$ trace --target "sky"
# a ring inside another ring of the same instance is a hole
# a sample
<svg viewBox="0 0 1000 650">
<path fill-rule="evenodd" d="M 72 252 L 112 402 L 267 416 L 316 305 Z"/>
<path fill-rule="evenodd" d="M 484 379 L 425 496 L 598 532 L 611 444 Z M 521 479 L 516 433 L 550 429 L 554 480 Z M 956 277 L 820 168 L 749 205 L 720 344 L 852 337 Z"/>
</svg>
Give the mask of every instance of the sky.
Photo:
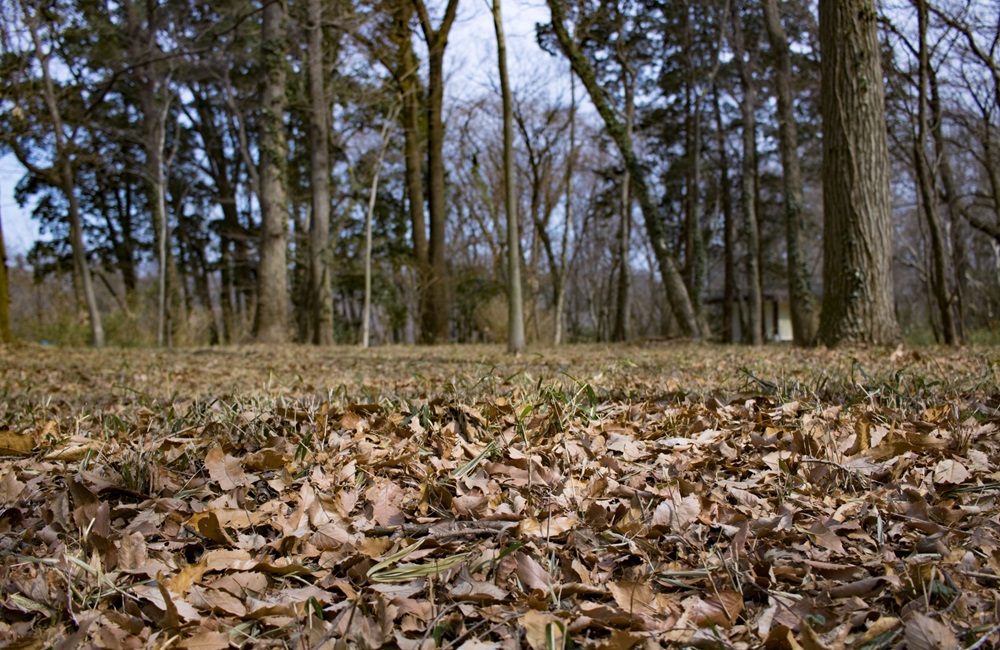
<svg viewBox="0 0 1000 650">
<path fill-rule="evenodd" d="M 486 0 L 461 0 L 456 21 L 453 27 L 446 59 L 446 94 L 453 99 L 476 97 L 498 87 L 496 68 L 497 64 L 496 45 L 490 3 Z M 501 4 L 508 55 L 508 66 L 512 87 L 516 91 L 520 88 L 550 82 L 556 84 L 557 75 L 566 73 L 566 64 L 543 52 L 535 42 L 534 24 L 548 20 L 548 10 L 543 0 L 503 0 Z M 26 254 L 38 236 L 38 230 L 27 209 L 21 210 L 14 198 L 14 188 L 25 171 L 12 155 L 0 157 L 0 215 L 8 257 Z"/>
</svg>

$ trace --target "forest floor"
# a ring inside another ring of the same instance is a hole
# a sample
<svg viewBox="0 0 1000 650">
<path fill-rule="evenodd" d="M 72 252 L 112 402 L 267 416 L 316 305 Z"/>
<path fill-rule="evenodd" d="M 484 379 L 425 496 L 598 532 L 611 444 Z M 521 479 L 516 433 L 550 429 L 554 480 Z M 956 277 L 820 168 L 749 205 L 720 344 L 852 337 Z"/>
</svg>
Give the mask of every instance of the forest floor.
<svg viewBox="0 0 1000 650">
<path fill-rule="evenodd" d="M 0 347 L 0 647 L 211 648 L 642 648 L 982 648 L 1000 644 L 1000 349 L 797 350 L 775 346 L 762 349 L 660 343 L 633 347 L 571 346 L 510 357 L 497 347 L 383 348 L 244 348 L 165 351 Z"/>
</svg>

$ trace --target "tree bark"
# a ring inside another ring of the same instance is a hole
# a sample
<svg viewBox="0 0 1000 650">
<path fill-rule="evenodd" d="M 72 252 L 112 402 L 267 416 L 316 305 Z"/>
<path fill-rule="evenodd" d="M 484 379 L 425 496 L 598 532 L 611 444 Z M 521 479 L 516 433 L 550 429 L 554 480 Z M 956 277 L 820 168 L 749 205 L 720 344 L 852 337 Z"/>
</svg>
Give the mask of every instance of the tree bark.
<svg viewBox="0 0 1000 650">
<path fill-rule="evenodd" d="M 427 107 L 428 135 L 428 200 L 430 216 L 429 267 L 430 272 L 427 285 L 431 310 L 429 321 L 429 331 L 423 332 L 424 342 L 439 343 L 447 341 L 449 334 L 449 307 L 445 242 L 446 216 L 444 158 L 443 148 L 444 142 L 443 106 L 444 58 L 449 33 L 457 12 L 458 0 L 449 0 L 442 20 L 438 28 L 434 29 L 423 0 L 413 0 L 428 48 L 428 84 Z"/>
<path fill-rule="evenodd" d="M 311 216 L 309 227 L 307 301 L 309 341 L 317 345 L 331 345 L 333 341 L 333 309 L 331 283 L 328 253 L 331 210 L 329 146 L 329 121 L 330 108 L 325 87 L 323 23 L 322 0 L 307 0 L 307 40 L 310 145 L 310 182 L 312 195 Z"/>
<path fill-rule="evenodd" d="M 828 347 L 843 343 L 890 344 L 900 339 L 893 303 L 892 260 L 892 220 L 884 97 L 876 12 L 873 0 L 819 0 L 822 77 L 824 224 L 824 292 L 819 337 Z"/>
<path fill-rule="evenodd" d="M 492 0 L 492 13 L 497 43 L 498 63 L 503 109 L 503 172 L 505 191 L 505 206 L 507 233 L 508 277 L 508 352 L 515 354 L 522 352 L 525 347 L 524 319 L 520 267 L 521 263 L 517 194 L 515 184 L 515 178 L 513 140 L 513 114 L 511 94 L 507 71 L 506 48 L 501 11 L 501 0 Z"/>
<path fill-rule="evenodd" d="M 759 345 L 764 344 L 762 283 L 760 265 L 760 245 L 759 226 L 756 208 L 756 182 L 757 172 L 756 149 L 756 86 L 753 79 L 752 62 L 747 60 L 747 53 L 738 1 L 732 4 L 733 48 L 740 74 L 742 95 L 740 106 L 741 111 L 743 148 L 741 184 L 741 209 L 746 248 L 745 267 L 748 285 L 749 306 L 748 331 L 743 333 L 748 344 Z"/>
<path fill-rule="evenodd" d="M 813 345 L 818 323 L 815 297 L 812 291 L 810 273 L 806 263 L 803 245 L 805 221 L 802 175 L 799 160 L 797 126 L 794 114 L 791 62 L 787 36 L 781 22 L 776 0 L 764 0 L 764 12 L 766 28 L 770 45 L 776 59 L 774 81 L 777 104 L 778 134 L 780 154 L 782 160 L 787 264 L 787 273 L 794 344 L 801 346 Z"/>
<path fill-rule="evenodd" d="M 701 335 L 697 319 L 685 283 L 667 243 L 667 234 L 664 227 L 662 215 L 652 200 L 646 179 L 645 170 L 636 156 L 632 142 L 608 101 L 603 90 L 599 85 L 592 67 L 571 39 L 565 26 L 561 0 L 546 0 L 551 12 L 551 23 L 561 49 L 569 60 L 603 120 L 608 133 L 615 142 L 631 175 L 631 184 L 645 221 L 646 228 L 662 275 L 668 300 L 683 335 L 698 340 Z"/>
<path fill-rule="evenodd" d="M 285 24 L 285 6 L 282 0 L 267 0 L 264 5 L 261 51 L 262 85 L 262 109 L 260 117 L 260 203 L 262 216 L 258 281 L 257 309 L 254 328 L 256 341 L 264 343 L 281 343 L 287 341 L 288 331 L 287 247 L 288 211 L 285 188 L 287 151 L 284 122 L 286 107 L 286 82 L 285 59 L 288 47 Z"/>
</svg>

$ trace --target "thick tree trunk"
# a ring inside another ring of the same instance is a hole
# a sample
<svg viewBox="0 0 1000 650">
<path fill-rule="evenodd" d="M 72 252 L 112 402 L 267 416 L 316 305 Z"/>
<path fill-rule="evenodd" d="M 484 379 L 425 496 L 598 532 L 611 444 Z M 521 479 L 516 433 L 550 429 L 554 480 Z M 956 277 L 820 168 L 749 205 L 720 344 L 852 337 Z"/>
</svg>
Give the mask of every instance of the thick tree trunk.
<svg viewBox="0 0 1000 650">
<path fill-rule="evenodd" d="M 257 309 L 254 330 L 256 340 L 263 343 L 280 343 L 287 341 L 288 331 L 287 247 L 288 211 L 285 188 L 287 149 L 284 122 L 286 106 L 286 83 L 285 56 L 287 49 L 285 22 L 285 7 L 282 0 L 275 0 L 264 3 L 261 51 L 262 83 L 262 109 L 260 117 L 260 203 L 262 216 L 258 281 Z"/>
<path fill-rule="evenodd" d="M 804 216 L 803 184 L 798 152 L 797 124 L 795 120 L 790 53 L 786 33 L 781 23 L 777 0 L 764 0 L 764 14 L 769 43 L 776 59 L 774 79 L 777 107 L 779 146 L 783 170 L 787 272 L 794 342 L 801 346 L 813 345 L 818 322 L 815 298 L 812 291 L 810 274 L 806 262 L 803 242 Z"/>
<path fill-rule="evenodd" d="M 927 222 L 931 245 L 930 273 L 929 284 L 936 305 L 945 344 L 953 345 L 959 342 L 952 310 L 947 280 L 947 265 L 944 238 L 938 210 L 938 197 L 934 187 L 935 182 L 927 152 L 928 125 L 927 110 L 927 92 L 928 58 L 926 37 L 928 12 L 926 0 L 913 0 L 918 13 L 918 57 L 919 61 L 917 129 L 914 145 L 914 162 L 922 211 Z"/>
<path fill-rule="evenodd" d="M 514 151 L 513 144 L 513 114 L 511 93 L 507 72 L 506 45 L 504 37 L 500 0 L 493 0 L 492 12 L 497 43 L 498 63 L 503 109 L 503 171 L 505 191 L 505 206 L 507 233 L 508 279 L 508 351 L 515 354 L 522 352 L 525 347 L 524 319 L 520 268 L 521 264 L 517 194 L 515 184 Z"/>
<path fill-rule="evenodd" d="M 308 66 L 310 149 L 310 182 L 312 194 L 311 217 L 309 227 L 309 247 L 307 297 L 306 302 L 309 321 L 307 331 L 309 341 L 317 345 L 329 345 L 333 343 L 333 306 L 328 251 L 331 208 L 330 185 L 330 168 L 328 144 L 329 136 L 328 118 L 330 109 L 325 87 L 322 0 L 308 0 L 307 8 L 308 52 Z"/>
<path fill-rule="evenodd" d="M 759 345 L 764 344 L 762 286 L 760 264 L 760 240 L 756 204 L 756 182 L 757 172 L 756 149 L 756 86 L 753 78 L 751 62 L 746 59 L 747 48 L 744 39 L 742 21 L 739 11 L 739 3 L 734 2 L 732 10 L 733 44 L 734 55 L 738 62 L 742 93 L 741 104 L 743 152 L 741 183 L 741 209 L 746 249 L 745 265 L 748 287 L 749 306 L 748 331 L 743 333 L 748 344 Z"/>
<path fill-rule="evenodd" d="M 892 256 L 892 220 L 884 97 L 876 12 L 873 0 L 819 0 L 822 75 L 822 102 L 824 150 L 823 180 L 824 194 L 824 292 L 819 339 L 829 346 L 845 343 L 892 344 L 901 338 L 893 305 Z"/>
<path fill-rule="evenodd" d="M 599 85 L 591 65 L 578 49 L 567 32 L 560 0 L 546 0 L 551 12 L 552 25 L 561 49 L 570 61 L 575 72 L 582 82 L 603 120 L 609 135 L 615 142 L 631 175 L 631 184 L 645 221 L 646 228 L 662 275 L 668 300 L 683 335 L 696 339 L 700 338 L 701 334 L 696 315 L 681 273 L 667 243 L 667 236 L 661 214 L 650 195 L 644 169 L 635 153 L 633 144 L 609 103 L 603 90 Z"/>
</svg>

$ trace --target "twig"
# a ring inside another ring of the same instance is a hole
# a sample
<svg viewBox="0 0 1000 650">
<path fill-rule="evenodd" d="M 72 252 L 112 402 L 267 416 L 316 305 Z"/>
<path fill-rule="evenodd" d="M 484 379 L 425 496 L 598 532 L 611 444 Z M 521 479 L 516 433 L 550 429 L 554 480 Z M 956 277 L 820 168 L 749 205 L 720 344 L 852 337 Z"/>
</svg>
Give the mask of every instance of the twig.
<svg viewBox="0 0 1000 650">
<path fill-rule="evenodd" d="M 398 526 L 377 526 L 365 533 L 371 537 L 389 537 L 400 533 L 415 537 L 429 537 L 433 539 L 444 539 L 452 537 L 460 537 L 501 532 L 517 525 L 517 521 L 442 521 L 428 524 L 405 524 Z"/>
</svg>

